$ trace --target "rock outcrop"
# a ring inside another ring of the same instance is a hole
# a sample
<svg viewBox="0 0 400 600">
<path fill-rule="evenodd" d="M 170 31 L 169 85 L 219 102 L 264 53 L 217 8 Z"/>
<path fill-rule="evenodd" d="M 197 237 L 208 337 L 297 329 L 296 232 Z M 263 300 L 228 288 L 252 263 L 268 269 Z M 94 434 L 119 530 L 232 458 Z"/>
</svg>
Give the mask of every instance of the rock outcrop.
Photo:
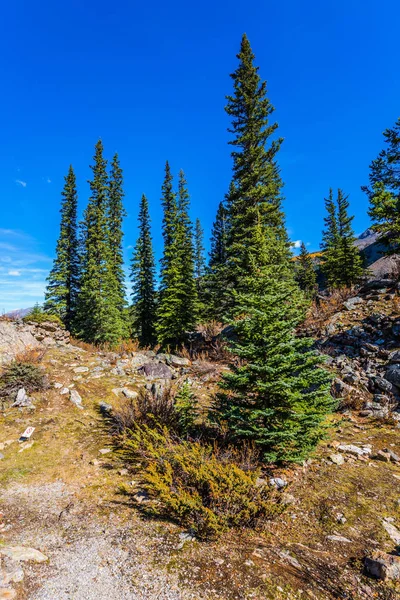
<svg viewBox="0 0 400 600">
<path fill-rule="evenodd" d="M 64 345 L 69 344 L 70 333 L 57 324 L 52 322 L 44 322 L 39 324 L 34 322 L 25 322 L 18 320 L 16 321 L 0 321 L 0 365 L 11 361 L 18 355 L 32 349 L 50 346 Z"/>
</svg>

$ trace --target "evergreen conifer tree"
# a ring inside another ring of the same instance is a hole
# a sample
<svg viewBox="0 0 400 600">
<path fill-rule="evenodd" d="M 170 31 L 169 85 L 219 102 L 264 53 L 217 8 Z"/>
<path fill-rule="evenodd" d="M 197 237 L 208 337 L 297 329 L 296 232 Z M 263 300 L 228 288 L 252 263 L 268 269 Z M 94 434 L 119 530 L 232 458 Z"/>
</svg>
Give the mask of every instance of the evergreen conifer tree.
<svg viewBox="0 0 400 600">
<path fill-rule="evenodd" d="M 205 269 L 205 265 L 204 246 L 203 242 L 204 236 L 204 232 L 199 219 L 197 218 L 195 222 L 195 273 L 196 279 L 198 286 L 201 284 L 201 280 L 204 275 Z"/>
<path fill-rule="evenodd" d="M 125 276 L 124 271 L 122 222 L 126 214 L 123 204 L 124 193 L 123 186 L 123 175 L 119 160 L 118 154 L 115 154 L 112 160 L 109 180 L 108 201 L 108 214 L 109 242 L 111 251 L 112 265 L 118 284 L 117 292 L 120 298 L 119 304 L 122 311 L 126 305 Z"/>
<path fill-rule="evenodd" d="M 305 293 L 310 298 L 314 297 L 316 293 L 316 274 L 312 259 L 304 243 L 302 241 L 299 256 L 296 262 L 295 278 L 299 286 Z"/>
<path fill-rule="evenodd" d="M 82 250 L 80 292 L 78 299 L 76 325 L 79 337 L 89 342 L 114 344 L 127 336 L 127 327 L 121 307 L 121 298 L 119 292 L 119 282 L 115 272 L 109 237 L 108 202 L 108 186 L 107 163 L 103 156 L 103 145 L 99 139 L 95 147 L 94 164 L 91 168 L 93 172 L 93 179 L 89 181 L 91 193 L 88 204 L 84 213 L 84 220 L 82 226 Z"/>
<path fill-rule="evenodd" d="M 56 257 L 49 275 L 45 298 L 44 310 L 49 313 L 57 315 L 61 319 L 68 330 L 70 330 L 75 317 L 76 305 L 79 286 L 79 258 L 77 224 L 77 208 L 78 200 L 75 174 L 72 166 L 70 166 L 62 193 L 61 218 L 60 232 L 56 249 Z"/>
<path fill-rule="evenodd" d="M 224 199 L 219 204 L 211 235 L 211 247 L 209 263 L 204 280 L 204 295 L 205 317 L 209 320 L 214 320 L 223 321 L 227 313 L 227 308 L 231 299 L 231 292 L 229 282 L 228 261 L 229 214 L 230 216 L 230 199 L 234 193 L 234 185 L 232 181 L 229 190 Z"/>
<path fill-rule="evenodd" d="M 348 211 L 349 205 L 348 196 L 344 195 L 343 191 L 339 188 L 337 198 L 337 208 L 339 237 L 340 241 L 339 262 L 341 266 L 341 284 L 346 287 L 350 287 L 359 281 L 364 271 L 361 256 L 359 250 L 355 244 L 356 238 L 352 225 L 354 216 L 349 216 Z"/>
<path fill-rule="evenodd" d="M 221 384 L 222 392 L 218 395 L 214 408 L 215 419 L 226 426 L 231 437 L 235 440 L 245 440 L 253 443 L 260 449 L 265 460 L 272 461 L 301 461 L 323 436 L 323 422 L 326 415 L 333 407 L 334 402 L 330 394 L 330 376 L 321 366 L 322 358 L 312 349 L 313 340 L 295 337 L 295 330 L 304 317 L 302 298 L 297 286 L 283 263 L 270 264 L 271 256 L 276 255 L 276 250 L 269 247 L 278 244 L 275 235 L 268 241 L 262 228 L 258 227 L 254 235 L 258 243 L 255 254 L 246 258 L 250 263 L 249 275 L 245 280 L 246 291 L 236 293 L 235 312 L 235 330 L 238 337 L 231 350 L 241 359 L 239 366 L 232 367 L 232 371 L 224 376 Z"/>
<path fill-rule="evenodd" d="M 253 234 L 260 224 L 262 229 L 273 228 L 277 239 L 280 243 L 275 245 L 274 255 L 279 251 L 280 255 L 275 257 L 274 262 L 285 263 L 289 268 L 290 247 L 285 226 L 282 208 L 282 183 L 277 162 L 277 155 L 282 142 L 282 138 L 274 139 L 278 127 L 277 123 L 271 123 L 270 118 L 274 109 L 266 94 L 266 82 L 261 80 L 254 62 L 255 58 L 246 35 L 243 35 L 239 55 L 239 65 L 232 75 L 234 90 L 233 95 L 227 97 L 226 111 L 232 120 L 231 132 L 234 138 L 229 142 L 234 148 L 232 153 L 233 163 L 233 181 L 234 187 L 230 197 L 228 249 L 228 270 L 231 289 L 241 290 L 248 274 L 250 265 L 245 261 L 256 252 L 258 243 Z"/>
<path fill-rule="evenodd" d="M 139 217 L 139 234 L 133 255 L 131 266 L 131 276 L 133 287 L 133 320 L 134 332 L 138 337 L 142 345 L 151 345 L 155 340 L 155 263 L 152 245 L 151 228 L 148 201 L 144 193 L 141 199 Z"/>
<path fill-rule="evenodd" d="M 224 202 L 220 202 L 213 225 L 211 237 L 211 246 L 209 266 L 212 269 L 226 264 L 227 252 L 227 210 Z"/>
<path fill-rule="evenodd" d="M 380 241 L 387 245 L 386 254 L 399 253 L 400 249 L 400 117 L 393 127 L 385 130 L 383 134 L 386 147 L 370 165 L 370 187 L 361 188 L 367 193 L 370 202 L 369 215 L 373 222 L 372 229 L 381 234 Z"/>
<path fill-rule="evenodd" d="M 175 193 L 173 189 L 173 178 L 168 161 L 165 168 L 165 176 L 162 188 L 162 203 L 164 214 L 162 231 L 164 243 L 163 256 L 161 260 L 161 272 L 156 326 L 157 338 L 159 343 L 164 346 L 170 344 L 175 345 L 180 341 L 182 334 L 181 324 L 178 315 L 181 304 L 180 286 L 181 282 L 181 271 L 180 266 L 181 262 L 178 250 L 177 236 L 178 207 Z"/>
<path fill-rule="evenodd" d="M 362 275 L 363 271 L 362 261 L 358 248 L 354 245 L 355 237 L 351 224 L 354 217 L 348 215 L 348 210 L 349 204 L 348 199 L 339 188 L 336 202 L 334 201 L 332 188 L 330 190 L 329 196 L 325 201 L 327 215 L 324 219 L 325 225 L 325 230 L 323 231 L 321 247 L 323 251 L 321 268 L 329 287 L 333 288 L 350 287 L 356 283 Z"/>
<path fill-rule="evenodd" d="M 193 331 L 197 322 L 200 308 L 199 304 L 198 291 L 196 286 L 195 273 L 195 250 L 193 242 L 193 229 L 189 214 L 189 196 L 186 179 L 182 169 L 179 174 L 178 189 L 176 243 L 179 262 L 178 266 L 180 282 L 179 283 L 179 306 L 177 310 L 176 319 L 180 321 L 180 326 L 182 334 L 186 331 Z"/>
</svg>

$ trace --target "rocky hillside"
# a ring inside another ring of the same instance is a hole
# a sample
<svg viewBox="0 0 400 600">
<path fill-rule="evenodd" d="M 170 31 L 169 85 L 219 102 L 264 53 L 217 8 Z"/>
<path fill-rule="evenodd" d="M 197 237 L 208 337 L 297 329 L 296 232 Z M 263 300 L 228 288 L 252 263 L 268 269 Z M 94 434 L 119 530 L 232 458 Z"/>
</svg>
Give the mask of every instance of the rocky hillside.
<svg viewBox="0 0 400 600">
<path fill-rule="evenodd" d="M 285 469 L 266 469 L 262 477 L 277 491 L 284 510 L 279 517 L 254 530 L 231 530 L 216 542 L 201 542 L 173 523 L 142 518 L 139 505 L 148 500 L 128 467 L 115 451 L 103 414 L 124 406 L 144 388 L 162 389 L 169 381 L 175 386 L 188 377 L 202 405 L 207 407 L 225 363 L 208 360 L 205 354 L 193 361 L 186 357 L 124 349 L 117 353 L 101 352 L 88 346 L 71 344 L 65 330 L 21 323 L 0 323 L 0 353 L 6 361 L 25 350 L 31 343 L 45 353 L 41 364 L 50 384 L 45 390 L 31 394 L 29 405 L 6 405 L 0 415 L 0 599 L 13 598 L 36 600 L 97 600 L 101 598 L 180 600 L 316 599 L 395 600 L 400 594 L 400 557 L 395 553 L 400 543 L 400 303 L 396 282 L 383 280 L 368 284 L 351 298 L 335 298 L 325 301 L 306 323 L 306 330 L 313 334 L 334 375 L 333 391 L 338 398 L 339 410 L 330 420 L 327 438 L 305 464 Z M 35 428 L 28 439 L 21 438 L 27 427 Z"/>
</svg>

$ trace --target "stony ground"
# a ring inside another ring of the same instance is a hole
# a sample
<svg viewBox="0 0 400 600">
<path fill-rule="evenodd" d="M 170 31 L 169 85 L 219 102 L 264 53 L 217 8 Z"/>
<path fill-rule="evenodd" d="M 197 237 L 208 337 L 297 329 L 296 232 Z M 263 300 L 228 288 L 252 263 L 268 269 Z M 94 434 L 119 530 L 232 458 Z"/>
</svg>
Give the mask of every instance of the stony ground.
<svg viewBox="0 0 400 600">
<path fill-rule="evenodd" d="M 395 421 L 361 416 L 355 412 L 332 417 L 328 438 L 304 466 L 274 473 L 289 483 L 281 492 L 287 510 L 276 521 L 268 523 L 259 531 L 232 531 L 217 542 L 207 543 L 187 540 L 184 532 L 174 524 L 143 519 L 129 496 L 120 492 L 132 486 L 132 477 L 111 450 L 112 442 L 98 409 L 101 402 L 115 405 L 123 401 L 122 387 L 134 392 L 148 380 L 132 367 L 136 354 L 124 359 L 66 346 L 48 349 L 43 361 L 53 388 L 34 397 L 35 408 L 8 409 L 0 415 L 0 502 L 0 550 L 3 585 L 0 589 L 0 599 L 13 598 L 38 600 L 205 599 L 246 600 L 251 598 L 284 600 L 306 598 L 325 600 L 337 598 L 394 600 L 400 596 L 400 588 L 393 582 L 376 581 L 364 574 L 363 559 L 374 550 L 395 551 L 400 527 L 400 467 L 384 449 L 400 455 L 400 430 Z M 207 364 L 198 364 L 196 372 L 188 373 L 206 399 L 208 386 L 212 386 L 215 369 Z M 43 562 L 13 560 L 9 550 L 17 546 L 38 550 L 48 559 Z M 61 393 L 66 388 L 76 390 L 82 398 L 83 410 L 72 404 L 69 393 Z M 28 425 L 35 427 L 31 440 L 21 444 L 17 440 Z"/>
</svg>

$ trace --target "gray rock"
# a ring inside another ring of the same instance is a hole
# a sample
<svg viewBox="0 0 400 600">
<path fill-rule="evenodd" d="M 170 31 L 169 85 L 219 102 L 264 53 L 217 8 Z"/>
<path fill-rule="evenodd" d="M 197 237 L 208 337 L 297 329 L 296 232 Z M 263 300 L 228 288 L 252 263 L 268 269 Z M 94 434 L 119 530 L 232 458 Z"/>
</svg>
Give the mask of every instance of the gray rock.
<svg viewBox="0 0 400 600">
<path fill-rule="evenodd" d="M 111 405 L 104 402 L 100 402 L 99 406 L 99 410 L 102 415 L 109 415 L 112 411 L 112 407 Z"/>
<path fill-rule="evenodd" d="M 390 382 L 397 387 L 400 387 L 400 364 L 390 364 L 386 371 L 385 378 Z"/>
<path fill-rule="evenodd" d="M 385 392 L 392 392 L 393 390 L 393 384 L 385 378 L 373 376 L 371 379 L 374 385 L 379 389 Z"/>
<path fill-rule="evenodd" d="M 286 481 L 281 478 L 277 477 L 275 478 L 270 478 L 269 481 L 270 485 L 278 489 L 278 490 L 282 489 L 288 485 Z"/>
<path fill-rule="evenodd" d="M 173 372 L 166 364 L 157 362 L 150 362 L 141 366 L 138 370 L 138 372 L 146 377 L 150 378 L 159 379 L 172 379 Z"/>
<path fill-rule="evenodd" d="M 366 557 L 364 562 L 367 573 L 375 578 L 383 580 L 400 580 L 400 557 L 398 556 L 388 554 L 378 550 L 373 553 L 371 557 Z"/>
<path fill-rule="evenodd" d="M 132 390 L 128 388 L 125 387 L 121 389 L 122 394 L 127 398 L 130 399 L 134 399 L 138 397 L 138 392 Z"/>
<path fill-rule="evenodd" d="M 0 451 L 0 460 L 3 460 L 5 457 Z"/>
<path fill-rule="evenodd" d="M 64 387 L 59 391 L 60 395 L 64 395 L 69 394 L 70 390 L 68 387 Z"/>
<path fill-rule="evenodd" d="M 357 456 L 361 456 L 370 455 L 371 453 L 371 448 L 367 446 L 360 447 L 350 444 L 340 444 L 337 449 L 342 452 L 350 454 Z"/>
<path fill-rule="evenodd" d="M 332 462 L 337 465 L 343 465 L 345 461 L 343 455 L 339 453 L 337 454 L 331 454 L 329 457 Z"/>
<path fill-rule="evenodd" d="M 346 310 L 349 311 L 354 310 L 357 306 L 359 304 L 364 303 L 364 301 L 362 298 L 358 297 L 355 297 L 348 299 L 343 305 Z"/>
<path fill-rule="evenodd" d="M 392 363 L 400 363 L 400 350 L 396 350 L 396 351 L 390 353 L 389 358 L 389 362 Z"/>
<path fill-rule="evenodd" d="M 25 389 L 21 387 L 18 391 L 16 399 L 12 405 L 12 407 L 32 407 L 33 405 L 31 400 L 28 396 Z"/>
<path fill-rule="evenodd" d="M 13 561 L 30 561 L 38 563 L 45 562 L 49 559 L 44 554 L 37 550 L 33 548 L 20 546 L 0 546 L 0 555 L 5 556 L 9 558 Z"/>
<path fill-rule="evenodd" d="M 400 531 L 392 524 L 388 518 L 382 520 L 382 524 L 384 528 L 393 542 L 397 545 L 400 545 Z"/>
<path fill-rule="evenodd" d="M 81 373 L 85 373 L 89 371 L 89 368 L 84 366 L 82 366 L 73 369 L 74 373 L 78 373 L 77 374 Z"/>
<path fill-rule="evenodd" d="M 18 355 L 30 348 L 38 348 L 42 347 L 41 342 L 37 341 L 28 328 L 21 328 L 14 322 L 1 321 L 0 324 L 0 364 L 5 364 L 11 361 Z"/>
<path fill-rule="evenodd" d="M 343 536 L 334 534 L 335 535 L 328 535 L 326 539 L 330 541 L 342 543 L 351 543 L 351 540 Z"/>
<path fill-rule="evenodd" d="M 71 401 L 77 408 L 82 409 L 83 409 L 82 403 L 82 399 L 80 395 L 76 390 L 72 389 L 71 391 L 70 389 L 70 399 Z"/>
</svg>

